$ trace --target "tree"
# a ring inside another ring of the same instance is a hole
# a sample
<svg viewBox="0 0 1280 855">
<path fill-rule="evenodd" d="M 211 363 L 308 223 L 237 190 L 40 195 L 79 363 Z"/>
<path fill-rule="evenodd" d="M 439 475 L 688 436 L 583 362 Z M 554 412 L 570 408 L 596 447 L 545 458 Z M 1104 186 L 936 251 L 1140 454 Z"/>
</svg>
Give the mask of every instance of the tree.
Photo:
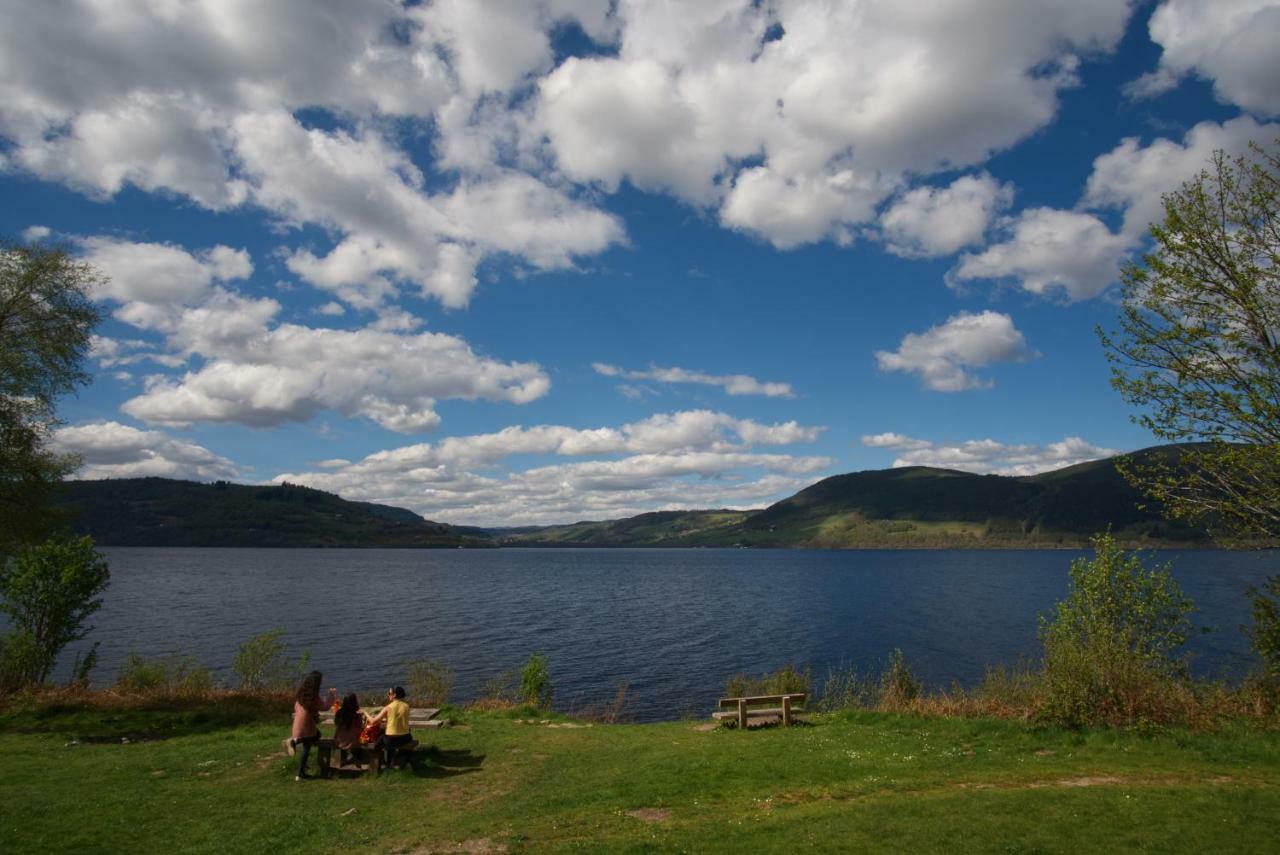
<svg viewBox="0 0 1280 855">
<path fill-rule="evenodd" d="M 90 332 L 100 318 L 88 292 L 102 278 L 90 265 L 74 260 L 63 249 L 0 242 L 0 563 L 22 544 L 35 542 L 50 531 L 54 521 L 48 499 L 62 477 L 75 467 L 75 459 L 52 452 L 46 443 L 57 422 L 54 406 L 57 398 L 89 380 L 81 365 L 88 349 Z"/>
<path fill-rule="evenodd" d="M 1164 440 L 1199 442 L 1175 460 L 1119 464 L 1128 481 L 1162 503 L 1166 515 L 1203 523 L 1215 537 L 1241 535 L 1280 540 L 1280 191 L 1280 139 L 1269 149 L 1251 142 L 1248 156 L 1229 157 L 1220 150 L 1213 155 L 1211 166 L 1163 198 L 1165 219 L 1151 226 L 1154 249 L 1123 269 L 1123 306 L 1118 332 L 1100 335 L 1112 367 L 1112 384 L 1128 402 L 1145 410 L 1135 420 Z M 1250 590 L 1256 626 L 1250 634 L 1272 677 L 1280 673 L 1280 608 L 1280 577 L 1272 577 L 1263 591 Z"/>
<path fill-rule="evenodd" d="M 0 568 L 0 611 L 9 617 L 10 630 L 0 641 L 0 674 L 7 689 L 44 682 L 52 671 L 59 654 L 69 643 L 82 639 L 93 628 L 85 625 L 87 618 L 101 606 L 100 595 L 109 582 L 107 562 L 96 552 L 91 537 L 54 539 L 24 550 Z"/>
</svg>

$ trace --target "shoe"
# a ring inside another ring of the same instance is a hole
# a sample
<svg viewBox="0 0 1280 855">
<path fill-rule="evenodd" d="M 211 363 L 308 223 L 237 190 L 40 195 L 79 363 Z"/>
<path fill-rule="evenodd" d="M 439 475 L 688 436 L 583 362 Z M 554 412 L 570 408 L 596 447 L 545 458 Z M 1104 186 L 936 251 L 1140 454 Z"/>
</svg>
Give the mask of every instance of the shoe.
<svg viewBox="0 0 1280 855">
<path fill-rule="evenodd" d="M 295 744 L 291 738 L 286 738 L 282 740 L 282 745 L 285 751 L 288 756 L 295 756 Z"/>
</svg>

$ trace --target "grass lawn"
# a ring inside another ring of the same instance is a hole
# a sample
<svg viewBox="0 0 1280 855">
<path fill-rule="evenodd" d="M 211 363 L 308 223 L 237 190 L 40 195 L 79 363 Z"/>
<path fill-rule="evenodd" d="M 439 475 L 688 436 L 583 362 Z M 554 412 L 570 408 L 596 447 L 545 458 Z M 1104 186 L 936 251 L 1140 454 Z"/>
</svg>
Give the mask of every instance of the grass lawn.
<svg viewBox="0 0 1280 855">
<path fill-rule="evenodd" d="M 418 733 L 429 750 L 419 768 L 369 778 L 294 782 L 295 761 L 280 752 L 289 717 L 266 723 L 215 714 L 74 710 L 37 715 L 0 714 L 0 839 L 6 852 L 311 852 L 694 851 L 874 850 L 885 851 L 1068 852 L 1093 851 L 1247 852 L 1280 851 L 1280 733 L 1246 730 L 1212 733 L 1067 732 L 1002 721 L 924 718 L 868 713 L 839 714 L 789 729 L 705 730 L 702 722 L 579 726 L 565 720 L 528 724 L 500 714 L 459 713 L 452 728 Z"/>
</svg>

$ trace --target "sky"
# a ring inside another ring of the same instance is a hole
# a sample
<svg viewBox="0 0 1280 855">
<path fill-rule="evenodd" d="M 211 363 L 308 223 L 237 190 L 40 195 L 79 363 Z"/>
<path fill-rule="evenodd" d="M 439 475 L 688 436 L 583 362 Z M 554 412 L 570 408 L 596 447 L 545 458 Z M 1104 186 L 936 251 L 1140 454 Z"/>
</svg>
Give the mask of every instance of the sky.
<svg viewBox="0 0 1280 855">
<path fill-rule="evenodd" d="M 0 236 L 67 247 L 101 274 L 91 289 L 103 312 L 87 362 L 93 383 L 60 402 L 55 448 L 82 456 L 81 478 L 159 477 L 300 484 L 411 509 L 433 520 L 501 527 L 618 518 L 656 509 L 763 507 L 831 474 L 911 464 L 1024 475 L 1156 444 L 1113 389 L 1096 328 L 1115 328 L 1119 269 L 1149 246 L 1148 224 L 1161 218 L 1160 196 L 1201 170 L 1213 152 L 1280 140 L 1280 0 L 949 0 L 442 0 L 400 3 L 395 0 L 0 0 Z"/>
</svg>

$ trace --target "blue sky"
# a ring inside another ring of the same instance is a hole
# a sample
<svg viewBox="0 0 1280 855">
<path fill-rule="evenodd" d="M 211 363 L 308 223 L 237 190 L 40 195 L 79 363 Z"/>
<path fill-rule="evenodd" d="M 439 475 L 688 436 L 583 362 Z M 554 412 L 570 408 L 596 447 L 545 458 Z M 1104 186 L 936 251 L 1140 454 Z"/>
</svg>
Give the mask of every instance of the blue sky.
<svg viewBox="0 0 1280 855">
<path fill-rule="evenodd" d="M 105 311 L 90 360 L 94 383 L 62 404 L 58 447 L 83 455 L 82 477 L 170 477 L 307 483 L 349 497 L 401 505 L 443 522 L 507 525 L 612 518 L 665 507 L 760 507 L 830 474 L 914 463 L 1021 475 L 1154 444 L 1112 389 L 1094 327 L 1113 324 L 1118 266 L 1141 251 L 1161 196 L 1204 166 L 1212 152 L 1280 138 L 1280 1 L 1218 0 L 901 3 L 887 0 L 644 2 L 633 0 L 292 2 L 1 0 L 7 24 L 0 38 L 0 234 L 67 245 L 105 274 L 93 292 Z"/>
</svg>

